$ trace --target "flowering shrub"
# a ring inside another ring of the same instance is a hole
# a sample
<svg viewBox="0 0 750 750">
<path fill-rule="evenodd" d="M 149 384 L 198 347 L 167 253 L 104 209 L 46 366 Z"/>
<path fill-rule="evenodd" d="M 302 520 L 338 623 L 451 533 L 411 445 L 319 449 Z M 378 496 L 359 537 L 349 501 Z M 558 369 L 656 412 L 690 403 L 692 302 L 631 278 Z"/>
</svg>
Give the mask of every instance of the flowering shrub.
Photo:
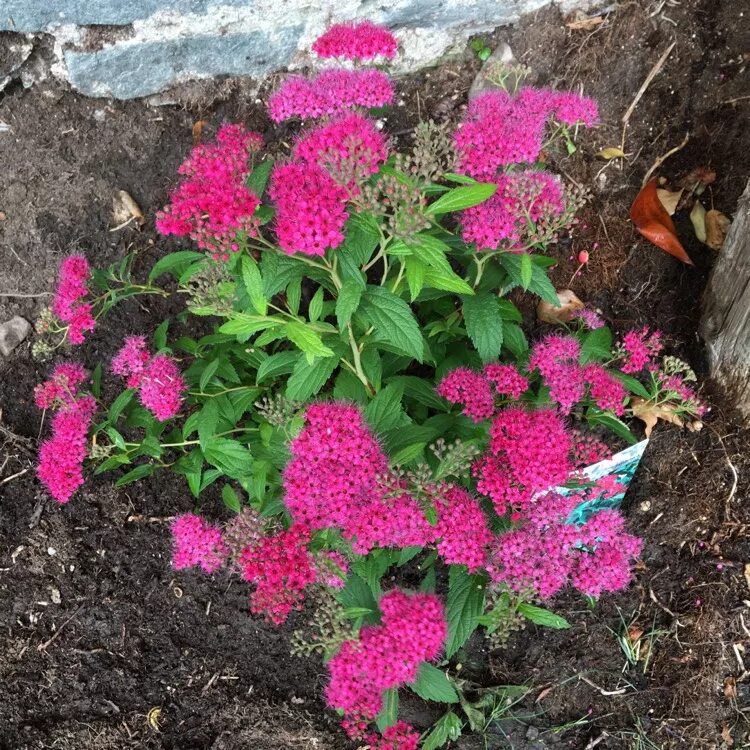
<svg viewBox="0 0 750 750">
<path fill-rule="evenodd" d="M 530 88 L 477 96 L 454 134 L 429 122 L 417 126 L 409 153 L 398 152 L 366 110 L 393 102 L 394 85 L 382 70 L 357 67 L 289 77 L 268 102 L 272 119 L 309 118 L 284 160 L 264 156 L 262 137 L 237 125 L 222 125 L 214 143 L 196 146 L 179 171 L 182 179 L 156 222 L 161 234 L 192 238 L 198 248 L 163 255 L 142 285 L 134 282 L 129 258 L 110 271 L 92 271 L 81 255 L 64 259 L 54 304 L 39 324 L 38 353 L 49 355 L 62 345 L 79 344 L 111 305 L 135 294 L 174 294 L 176 284 L 156 284 L 172 275 L 191 315 L 212 320 L 210 334 L 169 339 L 169 320 L 152 332 L 133 331 L 111 362 L 90 375 L 74 362 L 59 364 L 35 393 L 38 407 L 53 411 L 50 439 L 40 449 L 38 476 L 59 503 L 67 502 L 83 482 L 83 463 L 90 457 L 100 471 L 119 470 L 118 486 L 166 469 L 181 475 L 194 499 L 216 485 L 234 519 L 212 524 L 194 509 L 173 522 L 173 568 L 238 572 L 249 586 L 249 611 L 279 625 L 305 606 L 315 607 L 314 625 L 298 635 L 299 650 L 325 654 L 329 676 L 325 697 L 351 737 L 382 750 L 417 748 L 419 733 L 398 719 L 398 689 L 407 687 L 428 700 L 459 702 L 450 662 L 480 625 L 497 645 L 520 620 L 566 628 L 566 622 L 541 606 L 567 585 L 592 598 L 627 586 L 641 542 L 628 534 L 619 511 L 598 503 L 623 489 L 606 478 L 592 483 L 580 469 L 610 455 L 603 427 L 628 443 L 636 441 L 626 423 L 635 398 L 696 416 L 703 408 L 689 384 L 693 374 L 674 357 L 656 362 L 662 345 L 656 331 L 629 332 L 618 345 L 596 312 L 582 311 L 567 329 L 529 343 L 507 292 L 518 287 L 555 304 L 559 300 L 544 270 L 556 260 L 546 255 L 559 233 L 571 230 L 580 198 L 537 161 L 552 138 L 570 139 L 568 125 L 596 123 L 596 104 L 577 95 Z M 392 59 L 397 43 L 390 33 L 365 22 L 334 27 L 313 45 L 319 58 Z M 101 402 L 101 380 L 113 374 L 125 388 L 109 406 Z M 584 500 L 590 509 L 583 521 L 570 514 Z M 429 748 L 441 744 L 439 731 L 424 740 Z"/>
</svg>

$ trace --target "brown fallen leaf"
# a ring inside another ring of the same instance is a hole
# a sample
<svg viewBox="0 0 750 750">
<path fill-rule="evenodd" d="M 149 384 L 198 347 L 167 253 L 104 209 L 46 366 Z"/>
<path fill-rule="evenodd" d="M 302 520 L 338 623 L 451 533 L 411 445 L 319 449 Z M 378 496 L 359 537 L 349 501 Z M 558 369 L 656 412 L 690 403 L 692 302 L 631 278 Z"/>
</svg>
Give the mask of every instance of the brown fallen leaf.
<svg viewBox="0 0 750 750">
<path fill-rule="evenodd" d="M 737 698 L 737 693 L 736 680 L 734 676 L 729 676 L 724 679 L 723 684 L 723 689 L 724 695 L 727 699 L 732 700 Z"/>
<path fill-rule="evenodd" d="M 627 632 L 628 638 L 632 644 L 636 644 L 640 640 L 644 633 L 643 629 L 635 625 L 628 626 Z"/>
<path fill-rule="evenodd" d="M 611 160 L 617 158 L 625 158 L 626 156 L 623 150 L 617 147 L 606 147 L 597 152 L 597 156 L 606 160 Z"/>
<path fill-rule="evenodd" d="M 558 323 L 568 322 L 574 318 L 577 311 L 585 308 L 585 304 L 578 298 L 572 290 L 568 289 L 564 289 L 555 291 L 560 304 L 557 306 L 543 300 L 539 302 L 536 312 L 538 321 L 555 324 Z"/>
<path fill-rule="evenodd" d="M 201 141 L 203 130 L 208 121 L 202 119 L 195 122 L 192 128 L 193 145 L 198 145 Z"/>
<path fill-rule="evenodd" d="M 690 213 L 690 219 L 694 229 L 697 239 L 704 244 L 706 241 L 706 210 L 700 201 L 696 201 Z"/>
<path fill-rule="evenodd" d="M 726 723 L 722 726 L 721 735 L 722 739 L 725 743 L 728 748 L 733 747 L 734 743 L 729 727 Z"/>
<path fill-rule="evenodd" d="M 651 401 L 638 397 L 634 397 L 631 401 L 632 415 L 645 423 L 645 436 L 650 437 L 652 431 L 659 419 L 668 422 L 682 428 L 685 424 L 678 414 L 666 404 L 658 405 Z"/>
<path fill-rule="evenodd" d="M 125 190 L 118 190 L 113 197 L 113 220 L 116 225 L 111 231 L 115 231 L 125 226 L 133 220 L 141 227 L 145 222 L 145 217 L 141 209 L 134 199 Z"/>
<path fill-rule="evenodd" d="M 731 221 L 728 217 L 721 212 L 715 209 L 710 209 L 705 216 L 705 223 L 706 235 L 705 244 L 713 250 L 720 250 L 724 243 Z"/>
<path fill-rule="evenodd" d="M 750 563 L 746 563 L 744 566 L 744 576 L 748 587 L 750 590 Z"/>
<path fill-rule="evenodd" d="M 657 188 L 657 196 L 669 215 L 673 217 L 683 193 L 683 189 L 676 191 L 672 191 L 661 188 Z"/>
<path fill-rule="evenodd" d="M 657 194 L 657 178 L 652 178 L 641 190 L 631 206 L 630 217 L 640 234 L 661 249 L 689 265 L 694 265 L 677 237 L 674 224 L 669 214 L 660 201 Z"/>
<path fill-rule="evenodd" d="M 568 29 L 575 30 L 591 30 L 602 24 L 605 20 L 603 16 L 596 16 L 588 17 L 581 11 L 577 11 L 569 17 L 565 24 Z"/>
</svg>

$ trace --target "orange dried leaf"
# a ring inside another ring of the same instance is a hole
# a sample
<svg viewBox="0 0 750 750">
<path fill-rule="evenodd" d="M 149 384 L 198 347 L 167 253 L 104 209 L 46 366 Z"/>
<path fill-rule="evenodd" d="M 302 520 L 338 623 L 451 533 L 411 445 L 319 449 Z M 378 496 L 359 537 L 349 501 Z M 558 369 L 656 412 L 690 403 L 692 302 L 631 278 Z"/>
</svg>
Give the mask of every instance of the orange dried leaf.
<svg viewBox="0 0 750 750">
<path fill-rule="evenodd" d="M 559 323 L 568 322 L 573 319 L 577 311 L 582 309 L 586 306 L 575 294 L 572 290 L 566 289 L 562 290 L 555 290 L 560 304 L 557 306 L 543 300 L 538 303 L 537 310 L 537 319 L 542 322 L 551 323 Z"/>
<path fill-rule="evenodd" d="M 192 130 L 193 144 L 198 145 L 201 141 L 203 130 L 208 121 L 205 120 L 198 120 L 193 124 Z"/>
<path fill-rule="evenodd" d="M 647 183 L 640 192 L 633 203 L 630 210 L 630 217 L 640 234 L 661 249 L 689 265 L 694 265 L 677 237 L 674 224 L 669 214 L 660 201 L 657 192 L 657 179 L 655 178 Z"/>
<path fill-rule="evenodd" d="M 720 250 L 722 247 L 731 222 L 729 218 L 721 212 L 715 209 L 711 209 L 705 213 L 705 231 L 706 233 L 705 244 L 713 250 Z"/>
<path fill-rule="evenodd" d="M 684 422 L 667 404 L 657 405 L 651 401 L 638 397 L 634 397 L 631 402 L 632 415 L 645 423 L 645 436 L 650 437 L 652 431 L 659 419 L 672 423 L 679 427 L 684 427 Z"/>
</svg>

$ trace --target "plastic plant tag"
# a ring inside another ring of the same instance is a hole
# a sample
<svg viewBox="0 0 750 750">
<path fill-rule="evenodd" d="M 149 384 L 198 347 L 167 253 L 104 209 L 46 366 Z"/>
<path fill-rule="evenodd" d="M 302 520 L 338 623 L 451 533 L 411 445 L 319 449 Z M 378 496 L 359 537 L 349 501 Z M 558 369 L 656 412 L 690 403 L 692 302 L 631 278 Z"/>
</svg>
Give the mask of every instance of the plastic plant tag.
<svg viewBox="0 0 750 750">
<path fill-rule="evenodd" d="M 619 508 L 640 462 L 649 440 L 644 440 L 619 452 L 610 458 L 588 466 L 578 473 L 569 486 L 563 487 L 555 487 L 554 491 L 566 496 L 573 494 L 585 494 L 586 499 L 571 512 L 567 519 L 567 523 L 583 524 L 595 513 L 605 509 L 615 509 Z M 592 483 L 609 476 L 619 486 L 614 494 L 608 493 L 603 489 L 592 497 L 591 490 Z"/>
</svg>

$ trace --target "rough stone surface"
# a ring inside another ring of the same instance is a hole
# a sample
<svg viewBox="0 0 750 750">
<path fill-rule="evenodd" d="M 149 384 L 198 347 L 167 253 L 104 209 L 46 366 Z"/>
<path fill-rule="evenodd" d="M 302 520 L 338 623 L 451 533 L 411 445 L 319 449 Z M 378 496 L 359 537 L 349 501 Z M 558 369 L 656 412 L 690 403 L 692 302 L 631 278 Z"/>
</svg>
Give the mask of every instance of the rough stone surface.
<svg viewBox="0 0 750 750">
<path fill-rule="evenodd" d="M 306 52 L 313 40 L 333 21 L 368 18 L 394 29 L 402 50 L 394 72 L 404 72 L 433 63 L 453 47 L 464 44 L 468 36 L 516 21 L 522 15 L 545 6 L 552 0 L 322 0 L 316 4 L 305 0 L 60 0 L 2 0 L 0 30 L 51 35 L 56 58 L 51 70 L 86 95 L 127 99 L 154 94 L 186 81 L 217 76 L 247 76 L 258 79 L 283 67 L 297 67 L 311 62 Z M 595 5 L 596 0 L 554 0 L 564 10 Z"/>
<path fill-rule="evenodd" d="M 7 357 L 19 344 L 23 342 L 28 335 L 31 329 L 30 323 L 20 316 L 16 316 L 0 326 L 0 354 Z"/>
</svg>

